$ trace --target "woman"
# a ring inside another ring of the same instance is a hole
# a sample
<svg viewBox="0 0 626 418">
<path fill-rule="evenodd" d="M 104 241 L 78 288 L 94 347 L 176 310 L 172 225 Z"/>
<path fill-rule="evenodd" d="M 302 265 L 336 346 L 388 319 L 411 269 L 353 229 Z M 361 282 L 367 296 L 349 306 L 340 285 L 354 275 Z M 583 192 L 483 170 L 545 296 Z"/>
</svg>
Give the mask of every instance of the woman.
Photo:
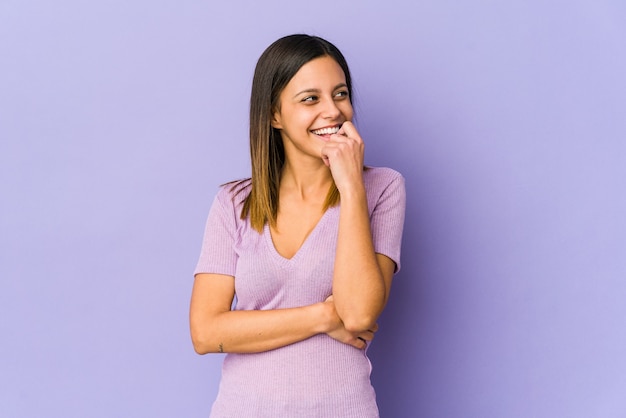
<svg viewBox="0 0 626 418">
<path fill-rule="evenodd" d="M 335 46 L 319 37 L 293 35 L 279 39 L 264 52 L 257 63 L 251 93 L 250 126 L 252 178 L 223 186 L 218 192 L 208 218 L 200 259 L 196 268 L 190 311 L 191 337 L 197 353 L 226 352 L 219 392 L 210 417 L 359 417 L 379 417 L 370 377 L 371 368 L 365 349 L 377 329 L 376 322 L 387 301 L 394 272 L 398 270 L 405 201 L 404 180 L 400 174 L 387 168 L 363 168 L 364 145 L 353 121 L 351 76 L 345 58 Z"/>
</svg>

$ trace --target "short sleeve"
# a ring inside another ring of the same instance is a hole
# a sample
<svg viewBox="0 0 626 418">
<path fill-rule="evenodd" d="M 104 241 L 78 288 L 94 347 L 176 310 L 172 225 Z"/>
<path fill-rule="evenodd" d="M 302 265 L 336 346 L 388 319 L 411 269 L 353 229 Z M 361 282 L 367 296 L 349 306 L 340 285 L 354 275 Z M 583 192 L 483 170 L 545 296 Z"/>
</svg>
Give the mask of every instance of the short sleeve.
<svg viewBox="0 0 626 418">
<path fill-rule="evenodd" d="M 386 256 L 393 260 L 396 264 L 396 273 L 400 270 L 401 265 L 400 260 L 402 235 L 404 226 L 406 199 L 405 182 L 404 178 L 400 173 L 390 170 L 394 175 L 389 182 L 380 195 L 371 213 L 371 227 L 373 243 L 375 252 Z"/>
<path fill-rule="evenodd" d="M 237 255 L 234 248 L 237 235 L 237 213 L 231 195 L 225 187 L 222 187 L 216 196 L 211 207 L 206 223 L 204 235 L 199 259 L 195 269 L 194 274 L 205 273 L 213 273 L 234 276 L 237 262 Z"/>
</svg>

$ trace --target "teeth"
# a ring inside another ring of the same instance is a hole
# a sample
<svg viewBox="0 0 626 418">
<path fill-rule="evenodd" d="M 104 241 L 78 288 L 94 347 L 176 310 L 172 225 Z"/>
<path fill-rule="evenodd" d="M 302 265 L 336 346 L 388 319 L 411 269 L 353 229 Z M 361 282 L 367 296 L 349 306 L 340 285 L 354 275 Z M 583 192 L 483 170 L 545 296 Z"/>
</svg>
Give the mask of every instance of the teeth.
<svg viewBox="0 0 626 418">
<path fill-rule="evenodd" d="M 325 135 L 336 134 L 339 130 L 341 128 L 337 127 L 333 127 L 329 128 L 325 128 L 311 131 L 313 133 L 317 135 Z"/>
</svg>

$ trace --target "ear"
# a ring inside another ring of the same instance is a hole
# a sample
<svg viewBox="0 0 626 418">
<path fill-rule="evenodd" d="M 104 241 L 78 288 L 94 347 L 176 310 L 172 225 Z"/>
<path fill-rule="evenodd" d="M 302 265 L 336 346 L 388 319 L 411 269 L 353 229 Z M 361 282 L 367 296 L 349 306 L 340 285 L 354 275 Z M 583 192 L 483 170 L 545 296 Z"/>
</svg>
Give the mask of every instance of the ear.
<svg viewBox="0 0 626 418">
<path fill-rule="evenodd" d="M 279 111 L 274 111 L 271 121 L 271 126 L 276 129 L 283 129 L 281 120 L 280 113 Z"/>
</svg>

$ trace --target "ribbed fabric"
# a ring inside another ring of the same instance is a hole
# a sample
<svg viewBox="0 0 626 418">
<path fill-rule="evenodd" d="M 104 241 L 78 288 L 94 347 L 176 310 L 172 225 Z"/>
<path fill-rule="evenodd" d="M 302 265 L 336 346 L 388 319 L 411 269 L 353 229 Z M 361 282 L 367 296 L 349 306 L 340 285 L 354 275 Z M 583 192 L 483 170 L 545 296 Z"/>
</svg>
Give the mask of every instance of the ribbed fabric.
<svg viewBox="0 0 626 418">
<path fill-rule="evenodd" d="M 292 418 L 376 418 L 379 414 L 370 380 L 371 365 L 365 352 L 338 342 L 323 333 L 298 343 L 263 353 L 249 354 L 228 354 L 224 361 L 219 392 L 211 413 L 211 418 Z M 304 306 L 323 301 L 331 294 L 333 269 L 339 218 L 339 206 L 328 209 L 295 255 L 290 259 L 284 258 L 275 250 L 267 224 L 261 234 L 251 228 L 248 221 L 239 219 L 242 202 L 250 186 L 233 198 L 229 185 L 218 192 L 208 217 L 201 254 L 195 273 L 216 273 L 234 276 L 237 299 L 235 310 L 264 310 Z M 405 207 L 405 190 L 403 177 L 395 171 L 387 168 L 369 168 L 364 174 L 375 251 L 392 258 L 400 269 L 400 249 Z"/>
</svg>

